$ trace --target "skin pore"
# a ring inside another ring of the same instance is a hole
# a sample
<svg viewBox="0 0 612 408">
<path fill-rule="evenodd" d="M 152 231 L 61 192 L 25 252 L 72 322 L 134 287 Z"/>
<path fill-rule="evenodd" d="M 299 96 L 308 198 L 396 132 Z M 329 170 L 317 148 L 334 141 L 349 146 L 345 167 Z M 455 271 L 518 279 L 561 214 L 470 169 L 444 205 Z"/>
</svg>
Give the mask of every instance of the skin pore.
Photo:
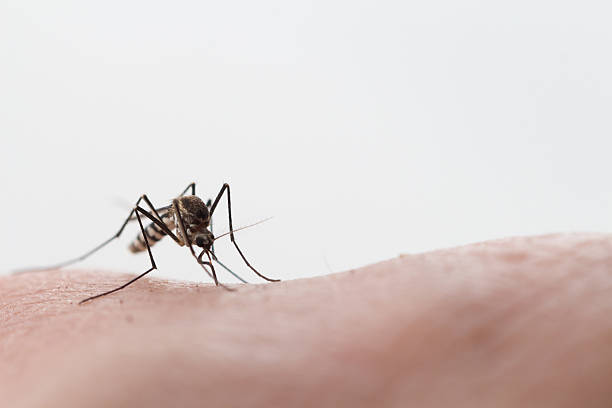
<svg viewBox="0 0 612 408">
<path fill-rule="evenodd" d="M 347 272 L 314 278 L 259 285 L 238 285 L 233 293 L 205 284 L 166 281 L 147 277 L 119 292 L 79 306 L 78 300 L 125 283 L 127 275 L 85 270 L 64 270 L 0 277 L 0 405 L 13 407 L 244 406 L 332 406 L 501 407 L 531 406 L 544 407 L 612 407 L 612 236 L 603 234 L 560 234 L 543 236 L 512 238 L 396 258 Z"/>
</svg>

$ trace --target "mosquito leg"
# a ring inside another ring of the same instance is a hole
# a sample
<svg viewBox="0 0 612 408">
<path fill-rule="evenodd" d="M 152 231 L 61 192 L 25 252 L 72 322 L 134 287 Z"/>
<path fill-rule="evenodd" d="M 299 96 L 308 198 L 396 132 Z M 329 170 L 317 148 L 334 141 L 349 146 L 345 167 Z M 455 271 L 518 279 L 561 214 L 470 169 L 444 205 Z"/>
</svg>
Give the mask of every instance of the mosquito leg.
<svg viewBox="0 0 612 408">
<path fill-rule="evenodd" d="M 198 263 L 203 266 L 205 265 L 210 267 L 212 271 L 214 278 L 212 279 L 216 279 L 216 273 L 214 267 L 212 263 L 212 259 L 208 251 L 204 250 L 203 250 L 197 258 Z M 228 287 L 221 283 L 218 283 L 218 285 L 229 291 L 234 291 L 237 290 L 229 287 Z M 209 259 L 209 261 L 203 261 L 202 258 L 205 253 L 206 253 Z M 210 277 L 210 272 L 209 275 Z"/>
<path fill-rule="evenodd" d="M 201 262 L 201 258 L 199 259 L 195 252 L 191 241 L 188 235 L 181 213 L 179 209 L 180 207 L 177 199 L 173 199 L 174 208 L 176 209 L 177 223 L 182 236 L 192 255 L 198 262 L 206 272 L 210 275 L 209 271 L 206 269 L 205 264 Z M 213 272 L 212 277 L 215 283 L 215 285 L 220 286 L 214 268 L 210 262 L 209 263 Z M 227 289 L 228 289 L 225 285 L 220 285 Z"/>
<path fill-rule="evenodd" d="M 140 211 L 148 218 L 152 221 L 165 233 L 173 239 L 177 243 L 181 244 L 181 242 L 178 238 L 167 226 L 162 220 L 162 219 L 158 212 L 153 205 L 146 195 L 143 195 L 142 198 L 153 212 L 157 218 L 156 220 L 150 213 L 140 207 Z"/>
<path fill-rule="evenodd" d="M 185 225 L 180 211 L 180 207 L 177 199 L 173 199 L 173 203 L 176 213 L 178 224 L 179 229 L 184 240 L 189 249 L 193 256 L 197 259 L 197 257 L 194 250 L 190 239 L 187 233 L 187 229 Z"/>
<path fill-rule="evenodd" d="M 94 248 L 82 255 L 76 258 L 71 259 L 60 263 L 48 266 L 42 267 L 26 268 L 15 271 L 16 273 L 33 272 L 43 271 L 57 269 L 64 267 L 85 259 L 96 252 L 104 247 L 112 241 L 119 237 L 122 233 L 128 223 L 135 212 L 135 209 L 132 209 L 120 228 L 114 235 Z M 137 201 L 134 208 L 138 207 L 139 203 L 143 200 L 145 196 L 141 196 Z M 149 203 L 148 199 L 146 199 Z"/>
<path fill-rule="evenodd" d="M 136 207 L 133 211 L 135 212 L 147 249 L 150 259 L 151 263 L 151 267 L 146 271 L 133 279 L 122 285 L 112 290 L 81 300 L 78 304 L 82 304 L 92 300 L 118 291 L 126 287 L 144 276 L 149 273 L 153 270 L 157 269 L 151 250 L 146 233 L 145 232 L 139 212 L 143 211 L 140 207 Z"/>
<path fill-rule="evenodd" d="M 150 209 L 155 215 L 155 218 L 152 214 L 141 208 L 141 213 L 147 217 L 176 242 L 180 245 L 182 245 L 180 240 L 176 236 L 163 222 L 161 217 L 158 211 L 166 210 L 172 207 L 171 205 L 165 207 L 157 208 L 157 210 L 146 194 L 141 196 L 137 203 L 138 204 L 140 200 L 144 200 L 147 205 Z M 131 212 L 128 221 L 132 221 L 137 219 L 136 215 L 133 215 L 134 211 Z"/>
<path fill-rule="evenodd" d="M 191 194 L 193 195 L 197 194 L 195 193 L 195 189 L 196 183 L 194 182 L 193 182 L 187 186 L 187 188 L 178 196 L 180 197 L 184 196 L 187 191 L 191 189 Z"/>
<path fill-rule="evenodd" d="M 195 183 L 190 183 L 187 187 L 180 195 L 179 197 L 184 196 L 191 188 L 192 195 L 195 195 Z M 158 217 L 159 217 L 158 211 L 161 211 L 166 210 L 172 207 L 172 205 L 167 205 L 169 206 L 166 206 L 155 209 L 151 206 L 150 206 L 155 212 Z M 136 218 L 133 214 L 130 218 L 130 222 L 136 220 Z"/>
<path fill-rule="evenodd" d="M 225 183 L 218 194 L 213 203 L 210 212 L 211 218 L 218 203 L 222 196 L 225 191 L 227 191 L 228 215 L 229 221 L 230 237 L 232 242 L 240 255 L 249 268 L 259 276 L 267 281 L 276 282 L 281 281 L 277 279 L 272 279 L 265 276 L 258 272 L 247 260 L 237 244 L 234 236 L 232 223 L 231 204 L 230 191 L 229 184 Z"/>
<path fill-rule="evenodd" d="M 249 283 L 235 273 L 224 264 L 220 261 L 219 261 L 214 252 L 211 248 L 211 250 L 212 260 L 216 262 L 223 268 L 232 275 L 243 283 Z"/>
<path fill-rule="evenodd" d="M 214 235 L 213 224 L 213 220 L 211 215 L 209 218 L 209 228 L 210 232 Z M 206 206 L 209 210 L 209 214 L 210 212 L 211 207 L 212 203 L 212 200 L 210 199 L 208 199 L 207 203 L 206 201 Z M 213 254 L 213 258 L 214 256 L 214 240 L 213 243 L 211 245 L 211 251 Z"/>
<path fill-rule="evenodd" d="M 212 256 L 212 260 L 216 262 L 223 268 L 232 275 L 236 278 L 243 283 L 249 283 L 235 273 L 225 265 L 221 262 L 218 259 L 215 254 L 214 247 L 214 241 L 212 242 L 210 252 Z M 210 217 L 209 225 L 209 229 L 213 235 L 214 237 L 213 224 L 213 219 L 214 218 Z M 210 212 L 212 201 L 213 200 L 209 199 L 206 204 Z"/>
<path fill-rule="evenodd" d="M 168 210 L 169 209 L 173 206 L 171 205 L 166 205 L 168 206 L 160 207 L 159 207 L 154 210 L 158 212 L 157 213 L 159 216 L 159 212 Z M 131 223 L 131 221 L 135 221 L 137 219 L 135 215 L 132 215 L 129 220 Z"/>
<path fill-rule="evenodd" d="M 182 243 L 178 237 L 166 226 L 166 224 L 161 221 L 157 219 L 150 213 L 145 210 L 141 207 L 138 207 L 138 212 L 142 214 L 148 218 L 176 242 L 180 245 L 182 245 Z"/>
<path fill-rule="evenodd" d="M 189 184 L 185 190 L 179 195 L 179 197 L 184 196 L 187 191 L 191 190 L 192 195 L 195 195 L 195 182 L 190 184 Z M 168 209 L 172 207 L 172 205 L 170 205 L 162 207 L 156 209 L 148 202 L 150 207 L 161 220 L 161 217 L 159 217 L 158 211 L 163 211 Z M 136 216 L 131 216 L 130 221 L 135 220 L 136 220 Z"/>
</svg>

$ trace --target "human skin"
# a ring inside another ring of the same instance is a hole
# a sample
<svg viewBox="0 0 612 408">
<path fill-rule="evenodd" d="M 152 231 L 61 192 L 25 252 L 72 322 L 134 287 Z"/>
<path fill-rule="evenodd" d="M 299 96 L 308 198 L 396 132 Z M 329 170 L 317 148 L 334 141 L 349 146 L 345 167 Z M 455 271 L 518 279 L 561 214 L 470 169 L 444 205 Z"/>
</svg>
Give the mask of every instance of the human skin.
<svg viewBox="0 0 612 408">
<path fill-rule="evenodd" d="M 347 272 L 315 278 L 260 285 L 239 285 L 234 293 L 213 286 L 145 278 L 112 295 L 79 305 L 77 301 L 126 282 L 129 276 L 102 272 L 70 270 L 0 277 L 0 407 L 128 407 L 139 406 L 222 407 L 327 406 L 502 407 L 612 407 L 612 235 L 597 234 L 560 234 L 547 236 L 512 238 L 397 258 Z"/>
</svg>

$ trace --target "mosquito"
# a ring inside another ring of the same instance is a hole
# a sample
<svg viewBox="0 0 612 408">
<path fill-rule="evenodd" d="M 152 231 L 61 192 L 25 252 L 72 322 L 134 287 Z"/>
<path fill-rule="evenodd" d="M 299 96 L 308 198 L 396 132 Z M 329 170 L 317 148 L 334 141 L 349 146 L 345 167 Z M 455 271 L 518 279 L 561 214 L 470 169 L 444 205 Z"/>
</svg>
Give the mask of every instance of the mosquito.
<svg viewBox="0 0 612 408">
<path fill-rule="evenodd" d="M 192 183 L 169 205 L 164 207 L 156 208 L 145 194 L 139 198 L 118 231 L 113 236 L 79 257 L 47 267 L 26 269 L 19 272 L 51 270 L 61 268 L 85 259 L 104 247 L 115 239 L 119 238 L 129 222 L 137 220 L 140 227 L 140 234 L 129 244 L 129 250 L 134 253 L 147 251 L 151 262 L 150 268 L 126 283 L 114 289 L 80 300 L 80 304 L 111 294 L 125 288 L 157 268 L 152 254 L 151 247 L 165 236 L 169 236 L 180 246 L 187 246 L 190 252 L 197 262 L 214 281 L 215 285 L 230 291 L 234 290 L 218 282 L 213 260 L 245 284 L 246 282 L 217 259 L 214 250 L 214 240 L 229 234 L 231 241 L 245 263 L 256 275 L 270 282 L 278 282 L 279 280 L 266 277 L 257 271 L 248 261 L 239 247 L 233 233 L 241 228 L 234 230 L 232 222 L 230 188 L 227 183 L 223 184 L 214 201 L 208 200 L 206 204 L 196 194 L 196 184 Z M 229 232 L 215 238 L 212 232 L 212 216 L 225 191 L 227 196 L 229 227 Z M 143 217 L 152 222 L 145 227 L 143 223 Z M 198 256 L 194 249 L 194 245 L 202 249 Z M 141 206 L 141 202 L 145 203 L 149 211 Z M 191 196 L 186 194 L 191 190 Z"/>
</svg>

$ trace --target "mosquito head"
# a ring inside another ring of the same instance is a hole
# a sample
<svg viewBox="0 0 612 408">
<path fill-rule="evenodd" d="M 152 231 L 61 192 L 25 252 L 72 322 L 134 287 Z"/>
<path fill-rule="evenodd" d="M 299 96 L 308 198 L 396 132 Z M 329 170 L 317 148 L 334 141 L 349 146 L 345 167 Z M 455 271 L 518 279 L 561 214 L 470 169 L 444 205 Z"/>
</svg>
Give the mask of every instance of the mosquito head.
<svg viewBox="0 0 612 408">
<path fill-rule="evenodd" d="M 198 232 L 193 235 L 193 243 L 197 246 L 209 251 L 215 239 L 212 233 L 208 230 L 203 230 L 205 231 Z"/>
</svg>

